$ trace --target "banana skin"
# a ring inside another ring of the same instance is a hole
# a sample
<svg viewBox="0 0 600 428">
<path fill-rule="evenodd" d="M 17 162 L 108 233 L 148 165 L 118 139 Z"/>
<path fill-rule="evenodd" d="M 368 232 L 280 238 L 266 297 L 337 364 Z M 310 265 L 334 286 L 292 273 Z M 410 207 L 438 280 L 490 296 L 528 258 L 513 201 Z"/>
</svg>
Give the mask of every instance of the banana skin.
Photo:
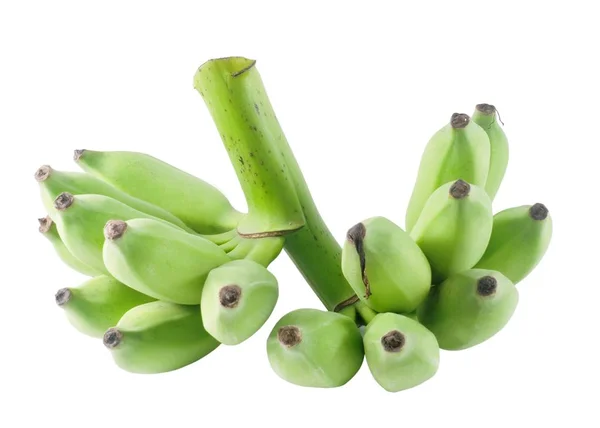
<svg viewBox="0 0 600 428">
<path fill-rule="evenodd" d="M 201 311 L 198 305 L 181 305 L 160 301 L 139 305 L 125 313 L 116 326 L 108 329 L 103 336 L 103 344 L 109 349 L 116 364 L 124 370 L 134 373 L 152 374 L 166 372 L 178 369 L 188 365 L 206 356 L 218 347 L 220 343 L 206 332 L 203 326 Z"/>
<path fill-rule="evenodd" d="M 433 192 L 445 183 L 460 179 L 477 186 L 484 187 L 488 176 L 490 157 L 490 141 L 485 131 L 466 114 L 453 113 L 450 123 L 438 131 L 429 141 L 422 156 L 416 180 L 406 214 L 406 231 L 411 232 L 417 221 L 428 199 Z"/>
<path fill-rule="evenodd" d="M 525 205 L 504 210 L 494 215 L 492 234 L 487 249 L 475 267 L 482 269 L 491 269 L 501 272 L 516 284 L 520 282 L 531 273 L 544 256 L 549 246 L 552 235 L 552 219 L 546 206 L 540 203 Z"/>
</svg>

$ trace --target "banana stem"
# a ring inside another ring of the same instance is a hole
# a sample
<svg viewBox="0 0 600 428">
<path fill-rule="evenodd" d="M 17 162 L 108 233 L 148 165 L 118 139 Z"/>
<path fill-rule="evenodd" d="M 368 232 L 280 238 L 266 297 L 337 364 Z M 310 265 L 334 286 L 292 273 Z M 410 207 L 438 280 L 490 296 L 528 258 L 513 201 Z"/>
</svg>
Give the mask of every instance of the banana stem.
<svg viewBox="0 0 600 428">
<path fill-rule="evenodd" d="M 364 302 L 360 301 L 354 305 L 359 316 L 362 321 L 362 324 L 367 325 L 370 323 L 377 314 L 374 310 L 367 306 Z"/>
<path fill-rule="evenodd" d="M 283 235 L 299 229 L 305 225 L 303 213 L 285 164 L 277 146 L 279 141 L 285 141 L 285 137 L 280 127 L 266 93 L 260 76 L 254 65 L 256 61 L 240 57 L 231 57 L 210 60 L 200 66 L 194 77 L 194 87 L 202 96 L 217 127 L 243 190 L 248 206 L 248 214 L 241 219 L 238 225 L 238 232 L 246 237 L 253 238 Z"/>
<path fill-rule="evenodd" d="M 195 79 L 196 87 L 202 95 L 220 132 L 249 203 L 259 195 L 265 203 L 267 214 L 272 213 L 275 208 L 291 203 L 294 208 L 286 213 L 282 208 L 279 218 L 299 223 L 302 216 L 306 224 L 294 233 L 286 235 L 284 248 L 305 279 L 328 310 L 338 311 L 357 302 L 358 298 L 343 276 L 341 269 L 341 247 L 332 235 L 319 213 L 299 166 L 276 118 L 253 60 L 238 57 L 212 60 L 200 67 Z M 277 186 L 277 180 L 281 180 L 281 187 L 291 186 L 290 195 L 264 191 L 265 186 Z M 275 173 L 270 176 L 265 175 L 262 180 L 255 180 L 247 171 L 264 173 Z M 299 201 L 300 215 L 294 211 Z M 249 162 L 254 162 L 251 168 Z"/>
</svg>

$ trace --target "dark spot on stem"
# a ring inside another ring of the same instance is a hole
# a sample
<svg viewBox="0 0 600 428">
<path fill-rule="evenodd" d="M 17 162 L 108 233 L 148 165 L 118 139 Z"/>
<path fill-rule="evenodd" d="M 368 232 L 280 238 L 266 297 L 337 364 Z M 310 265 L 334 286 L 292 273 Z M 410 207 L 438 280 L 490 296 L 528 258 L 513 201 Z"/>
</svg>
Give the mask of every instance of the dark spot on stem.
<svg viewBox="0 0 600 428">
<path fill-rule="evenodd" d="M 451 185 L 449 193 L 453 198 L 458 199 L 462 199 L 468 196 L 470 192 L 470 185 L 466 182 L 461 179 L 459 179 Z"/>
<path fill-rule="evenodd" d="M 366 235 L 366 228 L 363 223 L 358 223 L 348 230 L 347 234 L 347 238 L 354 246 L 359 258 L 362 280 L 365 287 L 365 298 L 369 298 L 371 294 L 370 285 L 366 272 L 366 258 L 364 248 L 364 239 Z"/>
<path fill-rule="evenodd" d="M 450 122 L 451 126 L 455 129 L 465 128 L 468 125 L 470 121 L 470 117 L 466 114 L 462 113 L 455 113 L 451 116 L 451 120 Z"/>
<path fill-rule="evenodd" d="M 242 289 L 238 285 L 232 284 L 234 285 L 227 285 L 223 287 L 219 290 L 219 301 L 221 305 L 226 308 L 235 308 L 239 303 L 242 293 Z"/>
<path fill-rule="evenodd" d="M 529 214 L 531 218 L 538 221 L 544 220 L 548 217 L 549 211 L 545 205 L 541 203 L 537 203 L 533 205 L 532 205 L 529 210 Z"/>
<path fill-rule="evenodd" d="M 497 286 L 497 281 L 494 277 L 490 276 L 484 276 L 478 280 L 477 285 L 477 294 L 483 297 L 487 297 L 492 295 L 496 292 Z"/>
<path fill-rule="evenodd" d="M 381 339 L 381 343 L 383 347 L 386 352 L 398 352 L 404 347 L 406 340 L 404 335 L 400 331 L 396 330 L 392 330 L 384 335 Z"/>
</svg>

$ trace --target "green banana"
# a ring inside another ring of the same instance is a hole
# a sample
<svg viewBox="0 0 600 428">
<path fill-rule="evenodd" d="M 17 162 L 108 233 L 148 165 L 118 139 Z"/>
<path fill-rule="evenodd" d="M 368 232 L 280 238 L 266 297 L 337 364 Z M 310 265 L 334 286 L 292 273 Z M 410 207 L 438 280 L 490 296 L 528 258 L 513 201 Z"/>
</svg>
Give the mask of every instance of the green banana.
<svg viewBox="0 0 600 428">
<path fill-rule="evenodd" d="M 156 300 L 124 285 L 113 278 L 103 275 L 91 279 L 76 288 L 62 288 L 56 293 L 55 298 L 57 305 L 64 309 L 67 319 L 76 329 L 85 334 L 93 337 L 102 338 L 106 330 L 115 325 L 124 314 L 132 308 Z"/>
<path fill-rule="evenodd" d="M 158 299 L 180 304 L 199 305 L 201 298 L 203 285 L 209 273 L 213 269 L 230 261 L 225 252 L 212 242 L 199 236 L 192 235 L 155 220 L 142 218 L 125 221 L 117 220 L 109 220 L 104 228 L 105 241 L 103 251 L 104 264 L 113 277 L 138 291 Z"/>
<path fill-rule="evenodd" d="M 518 293 L 513 283 L 507 277 L 496 271 L 480 269 L 472 269 L 454 275 L 439 285 L 433 288 L 426 301 L 418 310 L 418 317 L 420 322 L 435 334 L 441 348 L 448 350 L 456 350 L 465 349 L 481 343 L 490 338 L 502 329 L 508 322 L 515 310 L 518 302 Z"/>
<path fill-rule="evenodd" d="M 552 219 L 546 206 L 540 203 L 532 205 L 526 205 L 507 209 L 498 213 L 494 216 L 492 234 L 487 249 L 475 267 L 483 269 L 491 269 L 501 272 L 516 284 L 523 280 L 540 262 L 548 248 L 552 234 Z"/>
<path fill-rule="evenodd" d="M 367 326 L 363 337 L 366 360 L 374 379 L 386 390 L 390 392 L 396 392 L 414 387 L 426 381 L 436 374 L 439 364 L 439 346 L 435 336 L 418 322 L 406 316 L 392 313 L 383 313 L 377 315 Z"/>
<path fill-rule="evenodd" d="M 214 337 L 220 342 L 227 345 L 236 345 L 246 340 L 259 330 L 272 313 L 278 298 L 278 284 L 276 278 L 264 266 L 249 260 L 235 260 L 214 269 L 209 273 L 203 288 L 201 302 L 201 311 L 203 315 L 203 324 L 208 333 Z"/>
<path fill-rule="evenodd" d="M 160 301 L 156 301 L 138 306 L 125 313 L 116 326 L 107 330 L 104 335 L 103 340 L 104 345 L 110 350 L 114 360 L 119 367 L 129 372 L 150 374 L 167 372 L 184 367 L 204 357 L 214 350 L 219 346 L 219 342 L 206 332 L 202 324 L 202 317 L 199 305 L 187 306 Z"/>
<path fill-rule="evenodd" d="M 275 373 L 283 379 L 289 382 L 300 386 L 325 388 L 342 386 L 348 382 L 359 370 L 363 362 L 364 354 L 362 338 L 358 328 L 349 317 L 333 312 L 328 312 L 311 309 L 298 309 L 287 314 L 280 319 L 274 327 L 267 341 L 267 351 L 270 364 Z"/>
<path fill-rule="evenodd" d="M 243 215 L 234 209 L 228 200 L 217 188 L 198 178 L 149 155 L 135 152 L 115 151 L 104 152 L 85 150 L 75 150 L 74 159 L 83 170 L 105 181 L 126 193 L 156 205 L 172 213 L 197 232 L 205 234 L 217 234 L 235 228 Z"/>
<path fill-rule="evenodd" d="M 377 312 L 411 312 L 424 300 L 431 286 L 431 270 L 427 259 L 419 247 L 406 232 L 385 217 L 373 217 L 355 225 L 347 232 L 347 238 L 342 251 L 342 270 L 345 277 L 360 299 Z"/>
<path fill-rule="evenodd" d="M 422 156 L 415 185 L 411 196 L 406 215 L 406 230 L 410 233 L 415 225 L 430 195 L 444 183 L 460 179 L 481 187 L 485 186 L 488 174 L 490 159 L 490 144 L 489 139 L 485 131 L 465 114 L 454 113 L 451 118 L 450 123 L 437 132 L 429 141 Z"/>
<path fill-rule="evenodd" d="M 267 267 L 274 261 L 281 252 L 284 246 L 285 238 L 281 236 L 277 236 L 251 239 L 240 236 L 240 240 L 236 244 L 235 248 L 234 248 L 228 252 L 228 256 L 233 260 L 239 260 L 243 259 L 253 261 Z"/>
<path fill-rule="evenodd" d="M 38 218 L 40 233 L 50 241 L 59 257 L 67 266 L 78 272 L 88 276 L 96 276 L 101 274 L 87 265 L 74 256 L 66 247 L 59 235 L 56 225 L 48 215 L 44 218 Z"/>
<path fill-rule="evenodd" d="M 102 254 L 102 250 L 104 243 L 103 229 L 107 221 L 112 219 L 129 220 L 135 218 L 153 218 L 174 229 L 185 233 L 176 226 L 130 207 L 110 197 L 99 195 L 74 195 L 65 192 L 60 194 L 54 201 L 55 215 L 54 219 L 56 222 L 59 234 L 68 250 L 83 262 L 100 273 L 110 274 L 104 265 Z"/>
<path fill-rule="evenodd" d="M 37 170 L 35 174 L 35 178 L 39 184 L 42 201 L 46 209 L 51 213 L 55 213 L 54 202 L 58 195 L 65 192 L 75 195 L 88 194 L 96 194 L 110 197 L 119 201 L 137 210 L 172 223 L 181 228 L 189 232 L 193 232 L 184 222 L 169 212 L 159 207 L 125 193 L 97 178 L 87 173 L 58 171 L 45 164 Z"/>
<path fill-rule="evenodd" d="M 490 143 L 490 159 L 488 176 L 485 185 L 485 190 L 493 201 L 499 189 L 505 174 L 509 158 L 509 149 L 507 137 L 498 122 L 498 116 L 496 108 L 492 105 L 486 104 L 478 104 L 472 117 L 473 122 L 477 123 L 488 135 Z"/>
<path fill-rule="evenodd" d="M 423 251 L 431 264 L 433 284 L 436 284 L 453 274 L 473 267 L 484 253 L 489 241 L 492 230 L 493 218 L 491 200 L 482 188 L 468 183 L 462 180 L 458 180 L 443 185 L 431 195 L 410 235 Z"/>
</svg>

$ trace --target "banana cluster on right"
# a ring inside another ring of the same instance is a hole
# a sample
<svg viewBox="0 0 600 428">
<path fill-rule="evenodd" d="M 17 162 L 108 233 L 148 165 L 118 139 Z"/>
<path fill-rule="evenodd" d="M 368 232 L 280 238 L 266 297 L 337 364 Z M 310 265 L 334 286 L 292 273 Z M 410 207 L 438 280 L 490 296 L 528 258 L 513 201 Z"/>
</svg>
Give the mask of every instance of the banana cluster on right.
<svg viewBox="0 0 600 428">
<path fill-rule="evenodd" d="M 342 253 L 342 272 L 362 303 L 357 307 L 358 315 L 366 326 L 363 343 L 367 363 L 376 381 L 388 391 L 398 391 L 415 386 L 429 379 L 436 373 L 439 362 L 439 350 L 460 350 L 482 343 L 500 331 L 508 322 L 515 310 L 518 300 L 517 284 L 533 270 L 545 254 L 552 234 L 552 221 L 546 206 L 540 203 L 509 208 L 493 214 L 492 203 L 506 171 L 509 155 L 507 139 L 499 123 L 495 106 L 480 103 L 471 118 L 465 114 L 453 114 L 450 122 L 431 137 L 422 157 L 416 181 L 406 214 L 405 229 L 383 217 L 368 218 L 349 229 Z"/>
</svg>

